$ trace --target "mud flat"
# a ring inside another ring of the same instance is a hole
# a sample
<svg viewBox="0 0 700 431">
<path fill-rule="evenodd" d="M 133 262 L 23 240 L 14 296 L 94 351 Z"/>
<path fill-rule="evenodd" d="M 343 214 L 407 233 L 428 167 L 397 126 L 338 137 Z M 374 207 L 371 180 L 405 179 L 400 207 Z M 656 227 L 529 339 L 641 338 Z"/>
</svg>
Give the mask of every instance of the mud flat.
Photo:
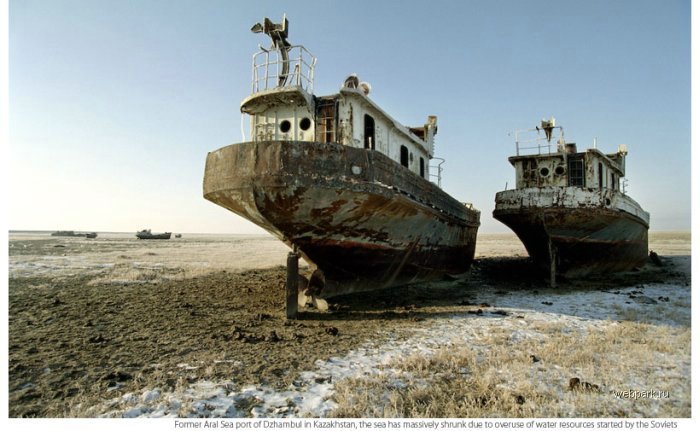
<svg viewBox="0 0 700 431">
<path fill-rule="evenodd" d="M 547 289 L 543 277 L 533 270 L 520 243 L 510 234 L 480 236 L 476 260 L 469 277 L 333 299 L 331 312 L 307 310 L 298 321 L 285 321 L 283 299 L 286 247 L 270 237 L 189 235 L 166 242 L 143 242 L 124 234 L 102 234 L 95 240 L 11 233 L 9 240 L 9 413 L 11 417 L 293 417 L 305 416 L 392 417 L 690 417 L 690 235 L 686 233 L 651 233 L 649 246 L 660 255 L 663 266 L 648 265 L 638 271 L 595 279 L 563 281 L 557 290 Z"/>
</svg>

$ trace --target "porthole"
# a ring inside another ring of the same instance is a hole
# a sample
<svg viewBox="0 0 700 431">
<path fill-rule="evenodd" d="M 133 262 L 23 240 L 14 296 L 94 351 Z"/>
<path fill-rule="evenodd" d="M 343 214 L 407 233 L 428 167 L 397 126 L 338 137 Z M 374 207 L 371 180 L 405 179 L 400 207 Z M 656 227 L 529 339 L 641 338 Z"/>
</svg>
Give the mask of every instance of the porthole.
<svg viewBox="0 0 700 431">
<path fill-rule="evenodd" d="M 611 200 L 608 198 L 606 198 L 605 201 L 606 206 L 610 206 L 611 204 Z"/>
<path fill-rule="evenodd" d="M 542 168 L 541 168 L 539 172 L 542 177 L 548 177 L 550 172 L 548 168 L 544 167 Z"/>
<path fill-rule="evenodd" d="M 308 130 L 311 126 L 311 122 L 309 118 L 307 117 L 306 117 L 300 120 L 299 127 L 304 131 Z"/>
<path fill-rule="evenodd" d="M 283 120 L 280 124 L 280 130 L 282 133 L 286 133 L 290 131 L 291 127 L 291 125 L 290 121 L 286 120 Z"/>
<path fill-rule="evenodd" d="M 555 174 L 558 175 L 563 175 L 565 172 L 565 170 L 563 166 L 557 166 L 555 169 Z"/>
</svg>

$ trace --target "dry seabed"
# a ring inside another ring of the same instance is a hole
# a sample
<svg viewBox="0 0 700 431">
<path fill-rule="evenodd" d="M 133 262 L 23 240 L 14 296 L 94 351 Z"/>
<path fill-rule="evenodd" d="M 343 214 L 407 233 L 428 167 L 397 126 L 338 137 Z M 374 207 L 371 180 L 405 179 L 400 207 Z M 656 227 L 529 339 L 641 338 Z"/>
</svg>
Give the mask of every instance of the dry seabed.
<svg viewBox="0 0 700 431">
<path fill-rule="evenodd" d="M 10 237 L 10 415 L 49 417 L 304 417 L 690 417 L 690 256 L 688 235 L 671 234 L 653 239 L 651 247 L 661 255 L 665 266 L 598 280 L 565 283 L 559 290 L 548 290 L 523 257 L 505 257 L 524 253 L 517 240 L 505 235 L 480 238 L 479 257 L 469 278 L 336 299 L 332 313 L 309 311 L 298 321 L 285 322 L 282 299 L 283 268 L 273 266 L 284 259 L 285 249 L 266 238 L 198 238 L 164 244 L 145 244 L 118 238 L 102 243 Z M 127 276 L 107 265 L 121 259 L 134 272 Z M 227 256 L 247 255 L 248 263 L 227 268 Z M 25 269 L 32 262 L 38 270 Z M 260 261 L 273 267 L 261 268 Z"/>
</svg>

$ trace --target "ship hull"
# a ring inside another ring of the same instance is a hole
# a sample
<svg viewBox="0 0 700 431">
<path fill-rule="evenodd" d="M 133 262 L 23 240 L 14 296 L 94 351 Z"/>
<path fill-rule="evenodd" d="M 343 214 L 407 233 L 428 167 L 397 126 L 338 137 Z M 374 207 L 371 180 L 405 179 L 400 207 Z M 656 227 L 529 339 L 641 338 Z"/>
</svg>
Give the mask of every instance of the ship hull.
<svg viewBox="0 0 700 431">
<path fill-rule="evenodd" d="M 297 247 L 307 261 L 323 273 L 324 285 L 317 293 L 321 298 L 345 293 L 383 288 L 433 279 L 446 274 L 459 274 L 467 271 L 473 259 L 480 212 L 459 203 L 433 184 L 404 168 L 381 153 L 329 143 L 285 141 L 269 141 L 231 145 L 210 153 L 207 158 L 204 181 L 205 198 L 257 224 L 292 247 Z"/>
<path fill-rule="evenodd" d="M 556 274 L 571 278 L 630 270 L 644 265 L 648 256 L 648 215 L 632 200 L 618 192 L 610 191 L 589 191 L 579 188 L 563 187 L 535 191 L 531 189 L 523 191 L 511 190 L 497 194 L 493 216 L 513 230 L 523 243 L 531 258 L 544 270 L 551 270 L 550 249 L 555 254 Z"/>
<path fill-rule="evenodd" d="M 171 233 L 154 234 L 144 233 L 137 233 L 136 236 L 138 239 L 147 240 L 169 240 L 171 237 Z"/>
</svg>

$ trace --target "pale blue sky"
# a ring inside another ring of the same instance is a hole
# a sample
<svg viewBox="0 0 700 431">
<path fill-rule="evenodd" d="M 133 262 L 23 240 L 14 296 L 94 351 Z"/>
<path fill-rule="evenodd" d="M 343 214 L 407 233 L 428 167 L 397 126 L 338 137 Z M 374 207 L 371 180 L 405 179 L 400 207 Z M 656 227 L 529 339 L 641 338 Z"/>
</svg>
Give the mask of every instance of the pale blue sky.
<svg viewBox="0 0 700 431">
<path fill-rule="evenodd" d="M 690 4 L 689 0 L 523 1 L 265 1 L 184 1 L 14 0 L 10 1 L 9 58 L 10 63 L 9 229 L 132 231 L 147 227 L 178 232 L 262 232 L 258 228 L 202 198 L 202 176 L 207 152 L 241 140 L 239 103 L 250 92 L 251 58 L 259 44 L 269 46 L 267 38 L 248 29 L 266 16 L 278 21 L 287 12 L 291 43 L 305 45 L 318 59 L 315 88 L 318 95 L 335 93 L 346 76 L 354 72 L 373 86 L 371 97 L 398 121 L 408 125 L 422 125 L 428 113 L 438 115 L 439 133 L 436 138 L 436 156 L 447 159 L 442 187 L 459 200 L 473 202 L 482 212 L 482 232 L 509 231 L 491 217 L 495 193 L 514 183 L 514 173 L 506 158 L 515 151 L 511 131 L 535 126 L 541 117 L 555 116 L 569 139 L 587 148 L 597 136 L 599 149 L 613 153 L 622 142 L 628 146 L 627 172 L 629 194 L 651 213 L 651 230 L 690 230 Z"/>
</svg>

